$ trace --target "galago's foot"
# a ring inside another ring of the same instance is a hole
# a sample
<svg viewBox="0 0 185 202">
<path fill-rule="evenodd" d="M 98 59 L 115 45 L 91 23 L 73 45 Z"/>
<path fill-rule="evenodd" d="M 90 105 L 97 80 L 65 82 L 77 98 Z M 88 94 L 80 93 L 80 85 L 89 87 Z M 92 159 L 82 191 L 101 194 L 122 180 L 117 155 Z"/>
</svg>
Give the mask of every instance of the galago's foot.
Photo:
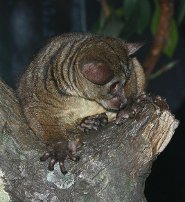
<svg viewBox="0 0 185 202">
<path fill-rule="evenodd" d="M 104 113 L 100 114 L 97 114 L 99 115 L 85 117 L 78 126 L 79 129 L 84 132 L 88 132 L 92 130 L 97 130 L 101 127 L 107 125 L 108 121 L 108 118 L 106 114 Z"/>
<path fill-rule="evenodd" d="M 54 165 L 57 163 L 59 163 L 60 168 L 61 172 L 65 175 L 67 172 L 66 168 L 64 163 L 67 157 L 76 162 L 79 161 L 80 157 L 75 155 L 76 153 L 76 149 L 80 147 L 81 145 L 79 141 L 80 140 L 70 141 L 63 140 L 61 141 L 55 142 L 51 144 L 48 146 L 48 150 L 44 155 L 40 157 L 40 161 L 43 162 L 49 159 L 48 170 L 53 171 L 54 169 Z"/>
<path fill-rule="evenodd" d="M 168 109 L 168 106 L 165 99 L 157 95 L 157 96 L 149 94 L 147 94 L 144 92 L 136 98 L 131 104 L 127 106 L 123 109 L 118 112 L 117 115 L 116 120 L 116 124 L 121 124 L 124 120 L 130 118 L 134 118 L 139 112 L 140 114 L 141 108 L 143 108 L 145 104 L 149 103 L 153 103 L 158 106 L 162 109 Z"/>
</svg>

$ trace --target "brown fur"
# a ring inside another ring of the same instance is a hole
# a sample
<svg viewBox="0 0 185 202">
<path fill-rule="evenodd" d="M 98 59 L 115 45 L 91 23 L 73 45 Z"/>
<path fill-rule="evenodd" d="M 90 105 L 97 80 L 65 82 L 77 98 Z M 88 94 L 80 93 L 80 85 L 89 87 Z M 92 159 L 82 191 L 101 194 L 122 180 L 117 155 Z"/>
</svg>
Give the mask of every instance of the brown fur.
<svg viewBox="0 0 185 202">
<path fill-rule="evenodd" d="M 25 116 L 29 125 L 38 137 L 43 141 L 47 143 L 53 141 L 63 138 L 67 140 L 71 138 L 70 132 L 78 133 L 77 126 L 84 117 L 100 114 L 106 111 L 111 121 L 115 116 L 116 112 L 111 112 L 100 103 L 109 99 L 108 94 L 110 86 L 115 81 L 110 81 L 110 84 L 102 85 L 96 85 L 86 79 L 81 72 L 81 67 L 89 61 L 104 61 L 114 72 L 114 78 L 120 81 L 125 81 L 124 89 L 126 98 L 128 99 L 136 97 L 139 93 L 143 91 L 145 82 L 143 70 L 136 59 L 129 57 L 129 51 L 126 43 L 120 40 L 109 37 L 104 37 L 96 35 L 86 34 L 66 34 L 55 38 L 45 47 L 41 51 L 29 66 L 20 81 L 17 92 L 22 104 Z"/>
</svg>

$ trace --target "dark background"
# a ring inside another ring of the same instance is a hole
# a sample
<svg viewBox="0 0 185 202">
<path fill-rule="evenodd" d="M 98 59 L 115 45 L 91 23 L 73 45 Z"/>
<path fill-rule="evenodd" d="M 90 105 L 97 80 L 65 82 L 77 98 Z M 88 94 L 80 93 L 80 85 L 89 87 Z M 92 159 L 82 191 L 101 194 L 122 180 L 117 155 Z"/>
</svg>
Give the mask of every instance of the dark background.
<svg viewBox="0 0 185 202">
<path fill-rule="evenodd" d="M 94 26 L 100 18 L 101 6 L 99 0 L 39 0 L 35 1 L 31 0 L 0 0 L 0 77 L 9 85 L 14 88 L 24 70 L 37 52 L 46 42 L 50 37 L 58 35 L 68 32 L 96 32 Z M 148 91 L 161 95 L 166 98 L 172 111 L 180 121 L 180 125 L 170 143 L 164 151 L 153 164 L 152 171 L 146 183 L 145 194 L 149 202 L 185 202 L 185 126 L 184 122 L 185 118 L 185 35 L 185 27 L 183 24 L 179 29 L 179 42 L 172 59 L 170 59 L 163 54 L 156 67 L 155 71 L 173 59 L 179 61 L 177 65 L 172 69 L 166 72 L 155 79 L 151 80 L 148 87 Z M 150 47 L 152 39 L 153 39 L 148 29 L 140 36 L 134 35 L 128 39 L 131 41 L 145 40 L 145 47 L 138 53 L 138 57 L 142 64 L 146 54 Z M 114 6 L 119 6 L 123 1 L 117 0 Z"/>
</svg>

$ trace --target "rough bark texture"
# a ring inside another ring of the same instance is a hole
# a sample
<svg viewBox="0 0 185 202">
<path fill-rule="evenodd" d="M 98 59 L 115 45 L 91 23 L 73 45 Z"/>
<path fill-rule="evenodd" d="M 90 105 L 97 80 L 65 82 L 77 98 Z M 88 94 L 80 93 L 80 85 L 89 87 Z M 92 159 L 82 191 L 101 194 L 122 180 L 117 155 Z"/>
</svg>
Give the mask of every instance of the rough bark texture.
<svg viewBox="0 0 185 202">
<path fill-rule="evenodd" d="M 45 146 L 41 143 L 27 126 L 22 115 L 19 104 L 12 90 L 3 83 L 0 81 L 0 148 L 1 153 L 0 158 L 0 201 L 27 202 L 32 201 L 36 202 L 43 201 L 55 202 L 66 201 L 72 202 L 73 201 L 102 201 L 141 202 L 146 201 L 144 194 L 144 187 L 145 181 L 149 173 L 152 162 L 157 156 L 166 146 L 170 140 L 178 124 L 173 115 L 163 106 L 158 106 L 153 103 L 147 103 L 141 107 L 141 111 L 135 118 L 125 120 L 123 124 L 119 125 L 112 123 L 98 131 L 84 136 L 84 145 L 79 152 L 81 159 L 77 164 L 69 160 L 65 162 L 69 172 L 65 176 L 61 174 L 57 165 L 54 172 L 47 171 L 47 162 L 43 163 L 39 162 L 39 157 L 45 152 Z"/>
</svg>

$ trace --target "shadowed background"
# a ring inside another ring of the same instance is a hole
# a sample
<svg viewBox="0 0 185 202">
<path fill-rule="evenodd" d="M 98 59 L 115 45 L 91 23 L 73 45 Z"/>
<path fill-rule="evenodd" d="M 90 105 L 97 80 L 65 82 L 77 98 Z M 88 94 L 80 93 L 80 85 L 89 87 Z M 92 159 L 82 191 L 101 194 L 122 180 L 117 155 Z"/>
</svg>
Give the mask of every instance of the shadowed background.
<svg viewBox="0 0 185 202">
<path fill-rule="evenodd" d="M 154 40 L 154 36 L 157 29 L 159 20 L 162 15 L 162 7 L 165 1 L 161 0 L 142 0 L 138 1 L 134 0 L 119 0 L 115 1 L 97 0 L 40 0 L 36 1 L 26 0 L 2 0 L 0 3 L 0 77 L 13 88 L 16 88 L 16 84 L 27 66 L 38 51 L 51 37 L 68 32 L 91 32 L 114 36 L 133 42 L 144 42 L 144 47 L 139 51 L 137 55 L 141 63 L 144 64 L 148 53 Z M 173 3 L 174 9 L 173 19 L 171 21 L 167 47 L 160 53 L 160 58 L 152 71 L 148 85 L 147 91 L 161 95 L 166 98 L 172 111 L 180 121 L 180 126 L 177 130 L 172 140 L 168 146 L 153 165 L 152 172 L 147 181 L 145 191 L 148 202 L 166 202 L 174 201 L 178 202 L 185 201 L 185 175 L 183 171 L 185 170 L 185 132 L 184 134 L 185 127 L 184 123 L 185 115 L 185 64 L 184 60 L 185 56 L 185 3 L 181 0 L 175 2 L 168 0 Z"/>
</svg>

